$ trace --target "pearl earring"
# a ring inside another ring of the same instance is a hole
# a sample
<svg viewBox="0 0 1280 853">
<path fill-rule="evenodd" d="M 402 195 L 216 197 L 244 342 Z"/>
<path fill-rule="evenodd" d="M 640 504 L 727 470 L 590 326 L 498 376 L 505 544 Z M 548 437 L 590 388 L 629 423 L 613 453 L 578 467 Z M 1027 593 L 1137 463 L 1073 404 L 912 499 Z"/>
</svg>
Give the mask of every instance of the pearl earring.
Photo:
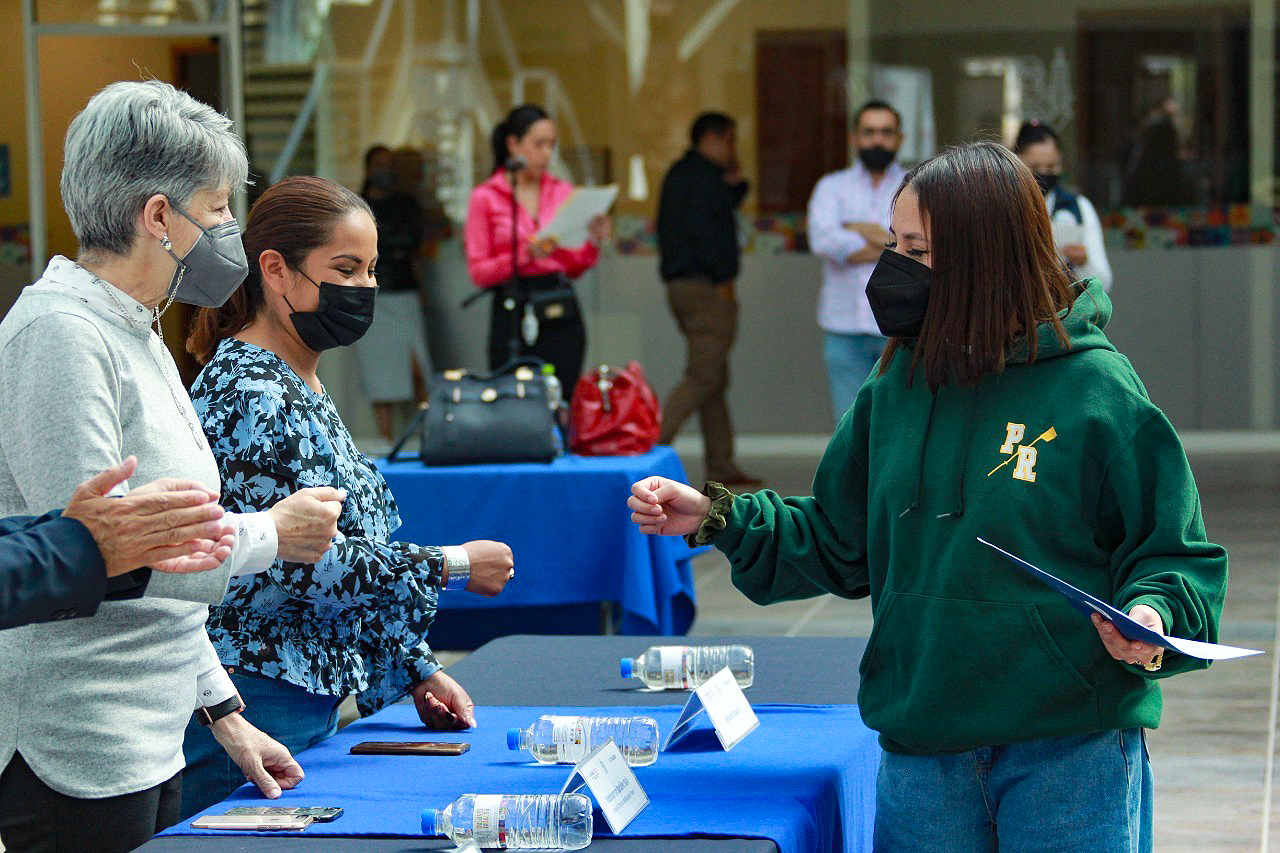
<svg viewBox="0 0 1280 853">
<path fill-rule="evenodd" d="M 172 247 L 171 242 L 167 235 L 163 235 L 160 239 L 163 250 L 170 251 Z"/>
</svg>

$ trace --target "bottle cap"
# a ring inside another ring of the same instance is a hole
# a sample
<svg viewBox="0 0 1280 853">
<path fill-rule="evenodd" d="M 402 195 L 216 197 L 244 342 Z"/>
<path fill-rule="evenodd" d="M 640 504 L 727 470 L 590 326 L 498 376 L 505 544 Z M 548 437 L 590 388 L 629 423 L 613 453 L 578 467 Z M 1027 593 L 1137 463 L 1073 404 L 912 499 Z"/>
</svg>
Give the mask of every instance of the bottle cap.
<svg viewBox="0 0 1280 853">
<path fill-rule="evenodd" d="M 424 835 L 435 836 L 444 834 L 440 826 L 443 813 L 439 810 L 428 808 L 422 811 L 421 816 L 421 827 Z"/>
<path fill-rule="evenodd" d="M 507 745 L 510 750 L 519 750 L 520 732 L 522 731 L 518 728 L 510 728 L 507 732 Z"/>
<path fill-rule="evenodd" d="M 629 679 L 633 677 L 633 659 L 627 658 L 622 658 L 620 661 L 620 667 L 621 677 L 625 679 Z"/>
</svg>

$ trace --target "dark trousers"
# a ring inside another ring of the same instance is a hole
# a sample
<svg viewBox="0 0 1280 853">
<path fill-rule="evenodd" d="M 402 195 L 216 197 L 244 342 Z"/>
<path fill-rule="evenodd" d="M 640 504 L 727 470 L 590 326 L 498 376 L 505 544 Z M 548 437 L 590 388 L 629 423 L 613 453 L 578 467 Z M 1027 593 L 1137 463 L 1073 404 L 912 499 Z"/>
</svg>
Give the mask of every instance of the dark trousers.
<svg viewBox="0 0 1280 853">
<path fill-rule="evenodd" d="M 139 792 L 100 799 L 79 799 L 56 792 L 39 779 L 19 754 L 15 753 L 0 777 L 0 840 L 7 853 L 75 853 L 80 850 L 101 853 L 124 853 L 142 845 L 156 833 L 178 821 L 181 798 L 181 773 L 158 785 Z"/>
<path fill-rule="evenodd" d="M 586 332 L 576 300 L 572 317 L 540 322 L 538 335 L 533 345 L 528 345 L 520 334 L 520 324 L 524 314 L 527 295 L 531 290 L 554 286 L 554 277 L 548 276 L 523 282 L 516 296 L 514 312 L 504 306 L 505 298 L 503 288 L 497 288 L 491 298 L 491 319 L 489 339 L 489 364 L 491 371 L 510 361 L 510 342 L 513 332 L 519 341 L 517 357 L 533 356 L 553 365 L 564 392 L 564 400 L 568 402 L 581 372 L 586 349 Z"/>
<path fill-rule="evenodd" d="M 723 482 L 737 481 L 742 477 L 734 458 L 734 438 L 726 396 L 729 385 L 729 355 L 736 337 L 738 318 L 738 305 L 732 283 L 713 284 L 707 279 L 679 278 L 667 282 L 668 303 L 687 345 L 687 361 L 682 379 L 663 404 L 660 443 L 671 444 L 684 422 L 696 412 L 699 416 L 704 448 L 704 458 L 707 479 Z"/>
</svg>

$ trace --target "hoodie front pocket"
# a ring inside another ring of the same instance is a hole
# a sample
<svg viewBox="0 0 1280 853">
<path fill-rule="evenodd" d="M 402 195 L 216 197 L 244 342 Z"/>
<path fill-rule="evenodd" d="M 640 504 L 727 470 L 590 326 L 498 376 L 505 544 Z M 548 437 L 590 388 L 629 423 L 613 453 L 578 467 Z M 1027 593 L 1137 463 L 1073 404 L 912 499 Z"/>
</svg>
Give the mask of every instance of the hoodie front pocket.
<svg viewBox="0 0 1280 853">
<path fill-rule="evenodd" d="M 1096 724 L 1097 711 L 1093 688 L 1050 635 L 1033 604 L 965 600 L 898 592 L 883 604 L 863 664 L 859 702 L 866 724 L 909 751 L 946 753 L 1085 730 Z"/>
</svg>

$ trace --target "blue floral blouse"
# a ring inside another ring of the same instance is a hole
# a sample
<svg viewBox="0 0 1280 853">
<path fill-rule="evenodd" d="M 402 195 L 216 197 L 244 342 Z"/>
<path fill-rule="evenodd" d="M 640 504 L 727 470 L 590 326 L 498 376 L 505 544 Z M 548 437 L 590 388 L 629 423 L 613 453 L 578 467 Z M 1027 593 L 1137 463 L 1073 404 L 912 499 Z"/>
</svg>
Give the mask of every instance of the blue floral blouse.
<svg viewBox="0 0 1280 853">
<path fill-rule="evenodd" d="M 263 511 L 302 487 L 331 486 L 348 490 L 334 543 L 321 561 L 313 565 L 277 561 L 266 572 L 233 579 L 222 604 L 211 608 L 207 629 L 223 664 L 247 673 L 284 680 L 318 694 L 340 696 L 355 692 L 361 714 L 369 714 L 403 696 L 411 687 L 441 668 L 425 640 L 435 612 L 444 562 L 441 549 L 390 541 L 401 522 L 394 500 L 381 474 L 358 449 L 327 394 L 316 394 L 276 353 L 233 339 L 225 339 L 195 381 L 191 395 L 218 464 L 222 485 L 222 503 L 229 511 Z"/>
</svg>

